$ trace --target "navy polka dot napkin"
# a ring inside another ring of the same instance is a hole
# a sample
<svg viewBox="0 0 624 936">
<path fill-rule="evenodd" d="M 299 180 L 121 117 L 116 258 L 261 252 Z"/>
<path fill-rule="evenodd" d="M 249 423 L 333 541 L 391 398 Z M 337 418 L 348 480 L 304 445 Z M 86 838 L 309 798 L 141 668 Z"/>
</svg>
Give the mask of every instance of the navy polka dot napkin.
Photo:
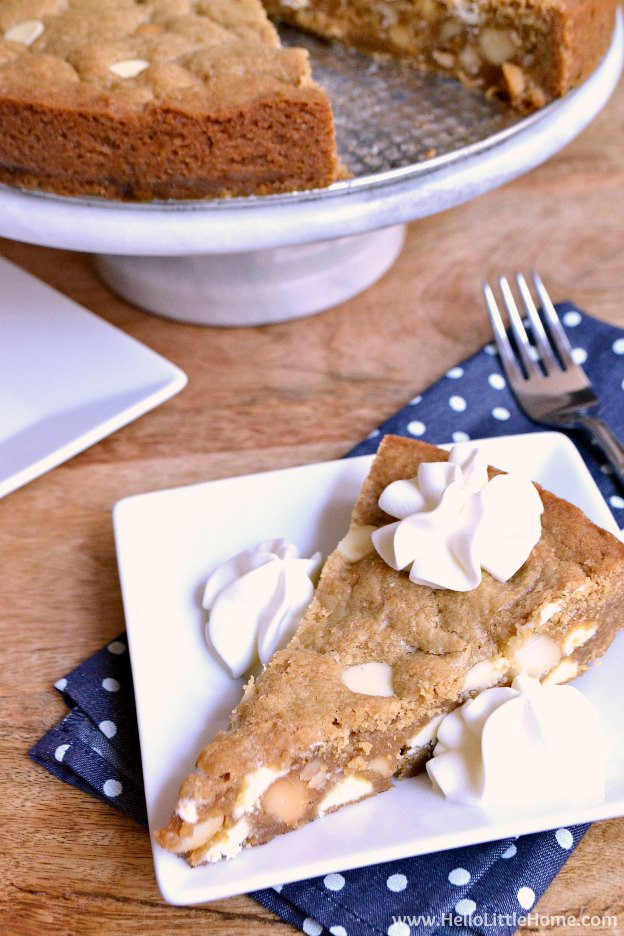
<svg viewBox="0 0 624 936">
<path fill-rule="evenodd" d="M 583 825 L 391 862 L 356 870 L 340 870 L 320 878 L 269 888 L 251 896 L 309 936 L 436 936 L 447 933 L 510 936 L 522 925 L 537 930 L 546 925 L 533 908 L 587 830 Z M 54 775 L 126 813 L 140 823 L 147 825 L 129 655 L 123 634 L 55 684 L 71 709 L 68 715 L 31 748 L 30 756 Z M 487 346 L 460 365 L 451 369 L 433 387 L 415 398 L 348 454 L 355 455 L 374 452 L 382 435 L 390 432 L 438 443 L 542 430 L 519 411 L 502 375 L 494 346 Z M 619 437 L 624 439 L 624 332 L 591 318 L 567 302 L 557 306 L 579 363 L 583 364 L 602 401 L 601 414 Z M 624 524 L 624 494 L 598 449 L 580 434 L 570 433 L 621 528 Z"/>
</svg>

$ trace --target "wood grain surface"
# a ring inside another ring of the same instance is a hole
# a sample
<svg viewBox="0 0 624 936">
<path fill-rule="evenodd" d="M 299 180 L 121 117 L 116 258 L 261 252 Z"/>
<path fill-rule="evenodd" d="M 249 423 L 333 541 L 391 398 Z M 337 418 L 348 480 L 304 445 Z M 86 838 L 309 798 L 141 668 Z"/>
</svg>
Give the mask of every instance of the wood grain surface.
<svg viewBox="0 0 624 936">
<path fill-rule="evenodd" d="M 579 138 L 543 166 L 473 202 L 411 225 L 403 254 L 383 279 L 358 297 L 324 313 L 292 323 L 232 330 L 183 325 L 149 315 L 116 298 L 96 277 L 89 256 L 1 241 L 2 254 L 181 366 L 189 376 L 189 386 L 175 398 L 0 502 L 0 540 L 2 659 L 0 670 L 0 804 L 0 933 L 15 936 L 56 933 L 60 936 L 169 936 L 175 934 L 277 936 L 295 931 L 246 896 L 192 908 L 174 908 L 163 903 L 155 885 L 148 835 L 128 818 L 57 780 L 28 759 L 28 748 L 66 712 L 52 683 L 124 628 L 111 524 L 111 507 L 120 497 L 147 490 L 339 457 L 394 411 L 490 338 L 479 291 L 481 279 L 504 271 L 540 269 L 555 299 L 569 298 L 601 318 L 624 327 L 624 98 L 621 85 L 603 112 Z M 624 933 L 624 819 L 595 824 L 536 908 L 541 919 L 528 923 L 524 931 L 569 934 L 601 930 Z M 590 916 L 618 918 L 592 926 Z M 575 924 L 549 919 L 568 915 Z"/>
</svg>

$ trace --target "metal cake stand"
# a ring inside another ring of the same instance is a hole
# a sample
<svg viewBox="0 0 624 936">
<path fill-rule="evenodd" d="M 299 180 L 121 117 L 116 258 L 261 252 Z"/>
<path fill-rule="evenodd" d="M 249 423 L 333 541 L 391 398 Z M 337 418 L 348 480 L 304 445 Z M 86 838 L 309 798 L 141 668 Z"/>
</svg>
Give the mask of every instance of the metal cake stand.
<svg viewBox="0 0 624 936">
<path fill-rule="evenodd" d="M 460 204 L 499 186 L 542 163 L 578 135 L 601 110 L 617 84 L 624 62 L 623 19 L 619 11 L 611 45 L 597 69 L 584 84 L 531 116 L 522 118 L 500 104 L 443 77 L 423 74 L 393 61 L 380 61 L 285 29 L 282 40 L 309 48 L 315 78 L 326 88 L 334 106 L 339 153 L 353 176 L 324 190 L 222 200 L 133 204 L 93 198 L 69 198 L 0 187 L 0 236 L 24 242 L 93 253 L 100 276 L 119 294 L 140 307 L 163 316 L 209 325 L 247 325 L 288 320 L 326 309 L 362 291 L 383 274 L 397 258 L 403 243 L 405 224 Z"/>
</svg>

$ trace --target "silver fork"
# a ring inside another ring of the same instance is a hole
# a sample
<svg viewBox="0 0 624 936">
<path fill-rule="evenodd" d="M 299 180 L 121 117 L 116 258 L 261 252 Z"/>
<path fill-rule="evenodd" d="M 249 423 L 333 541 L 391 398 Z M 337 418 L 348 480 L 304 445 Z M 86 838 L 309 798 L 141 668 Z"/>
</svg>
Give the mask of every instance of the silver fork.
<svg viewBox="0 0 624 936">
<path fill-rule="evenodd" d="M 604 452 L 620 482 L 624 485 L 624 449 L 609 427 L 599 418 L 591 413 L 598 408 L 599 401 L 587 376 L 581 366 L 574 361 L 571 347 L 553 304 L 539 276 L 533 272 L 533 281 L 541 308 L 541 317 L 523 274 L 516 274 L 516 283 L 530 326 L 533 342 L 530 342 L 509 283 L 505 277 L 500 277 L 498 281 L 516 348 L 515 353 L 508 337 L 494 293 L 488 282 L 483 284 L 484 296 L 502 365 L 509 384 L 520 406 L 530 418 L 537 422 L 560 428 L 581 428 L 587 431 Z"/>
</svg>

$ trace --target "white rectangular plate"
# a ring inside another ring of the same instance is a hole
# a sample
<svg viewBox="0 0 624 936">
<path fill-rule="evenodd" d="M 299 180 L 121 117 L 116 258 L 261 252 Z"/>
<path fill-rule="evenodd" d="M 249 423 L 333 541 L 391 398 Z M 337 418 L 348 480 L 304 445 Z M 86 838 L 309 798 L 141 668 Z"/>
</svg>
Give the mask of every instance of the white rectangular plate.
<svg viewBox="0 0 624 936">
<path fill-rule="evenodd" d="M 199 601 L 206 576 L 218 563 L 262 540 L 281 536 L 298 545 L 306 556 L 319 548 L 326 556 L 346 530 L 352 506 L 371 463 L 370 455 L 135 496 L 119 502 L 114 509 L 114 524 L 135 687 L 148 815 L 152 829 L 167 822 L 182 777 L 193 768 L 197 754 L 227 719 L 241 695 L 242 682 L 228 677 L 204 642 L 204 615 Z M 233 860 L 191 869 L 179 858 L 153 845 L 156 876 L 164 899 L 176 904 L 191 904 L 372 863 L 624 814 L 624 681 L 620 678 L 624 655 L 624 640 L 617 640 L 600 666 L 576 681 L 602 712 L 611 747 L 607 800 L 599 806 L 551 811 L 506 810 L 491 813 L 447 802 L 433 790 L 425 775 L 399 782 L 392 790 L 341 810 L 260 847 L 245 850 Z M 613 518 L 575 447 L 567 438 L 554 432 L 485 440 L 478 443 L 491 465 L 520 471 L 582 508 L 594 522 L 617 533 Z"/>
<path fill-rule="evenodd" d="M 185 386 L 187 379 L 183 371 L 137 341 L 4 259 L 0 260 L 0 498 L 53 468 L 171 397 Z"/>
</svg>

